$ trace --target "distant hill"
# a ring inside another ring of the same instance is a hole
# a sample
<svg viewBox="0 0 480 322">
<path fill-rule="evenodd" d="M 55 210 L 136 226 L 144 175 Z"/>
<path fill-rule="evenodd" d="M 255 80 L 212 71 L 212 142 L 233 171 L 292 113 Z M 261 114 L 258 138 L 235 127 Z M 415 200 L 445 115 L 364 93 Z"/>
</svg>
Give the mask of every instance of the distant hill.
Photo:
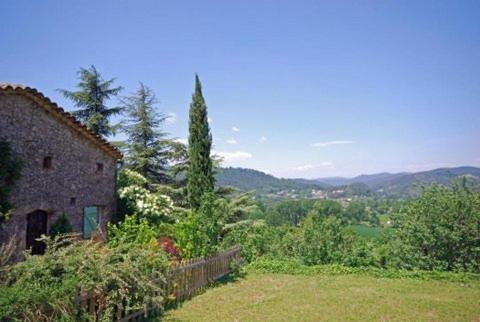
<svg viewBox="0 0 480 322">
<path fill-rule="evenodd" d="M 470 182 L 476 189 L 480 190 L 480 168 L 472 167 L 459 167 L 455 168 L 444 168 L 414 173 L 382 173 L 367 175 L 362 175 L 352 178 L 335 177 L 327 178 L 321 178 L 313 180 L 303 179 L 289 179 L 277 178 L 271 175 L 256 170 L 240 168 L 221 168 L 216 176 L 217 184 L 221 186 L 231 186 L 244 191 L 256 190 L 257 194 L 274 193 L 287 190 L 304 191 L 308 191 L 313 189 L 320 190 L 331 190 L 335 187 L 344 187 L 349 195 L 371 195 L 373 194 L 396 197 L 407 197 L 418 196 L 421 191 L 421 185 L 428 185 L 435 183 L 449 185 L 463 176 L 467 176 Z"/>
<path fill-rule="evenodd" d="M 275 193 L 280 191 L 291 190 L 301 191 L 302 190 L 321 189 L 327 186 L 326 184 L 304 179 L 291 179 L 277 178 L 273 176 L 257 170 L 241 168 L 235 168 L 229 167 L 227 168 L 219 168 L 216 177 L 216 181 L 219 186 L 230 186 L 245 191 L 256 190 L 257 194 L 268 193 Z"/>
<path fill-rule="evenodd" d="M 313 181 L 332 185 L 337 186 L 349 185 L 355 183 L 362 183 L 366 184 L 370 187 L 375 186 L 389 180 L 400 177 L 409 173 L 404 172 L 402 173 L 388 173 L 384 172 L 384 173 L 373 174 L 369 175 L 362 175 L 355 177 L 351 178 L 337 177 L 331 177 L 315 179 Z"/>
<path fill-rule="evenodd" d="M 477 189 L 480 188 L 480 168 L 470 167 L 460 167 L 456 168 L 443 168 L 427 171 L 407 174 L 397 177 L 388 179 L 371 186 L 372 189 L 380 193 L 387 195 L 412 196 L 417 196 L 421 191 L 420 185 L 429 185 L 433 183 L 437 183 L 447 185 L 451 185 L 452 182 L 466 176 L 471 184 Z"/>
<path fill-rule="evenodd" d="M 472 167 L 458 167 L 456 168 L 442 168 L 426 171 L 414 173 L 383 173 L 368 175 L 362 175 L 352 178 L 343 178 L 339 177 L 329 178 L 322 178 L 314 180 L 315 182 L 342 185 L 350 185 L 354 183 L 361 183 L 365 184 L 376 193 L 389 196 L 400 196 L 402 197 L 417 196 L 421 191 L 420 185 L 429 185 L 433 183 L 437 183 L 446 185 L 450 185 L 454 181 L 464 176 L 468 177 L 470 182 L 477 188 L 480 188 L 480 168 Z"/>
</svg>

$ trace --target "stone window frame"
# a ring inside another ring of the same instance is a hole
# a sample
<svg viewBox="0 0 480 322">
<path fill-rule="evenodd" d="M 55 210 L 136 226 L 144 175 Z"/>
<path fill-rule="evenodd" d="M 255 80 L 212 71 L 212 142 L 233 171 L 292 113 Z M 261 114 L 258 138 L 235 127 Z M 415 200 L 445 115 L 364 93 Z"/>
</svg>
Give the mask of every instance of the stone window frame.
<svg viewBox="0 0 480 322">
<path fill-rule="evenodd" d="M 104 163 L 101 162 L 97 162 L 96 165 L 96 169 L 95 173 L 98 175 L 102 175 L 104 172 Z"/>
<path fill-rule="evenodd" d="M 53 160 L 52 156 L 48 155 L 44 157 L 42 163 L 42 168 L 46 170 L 54 168 L 53 167 Z"/>
</svg>

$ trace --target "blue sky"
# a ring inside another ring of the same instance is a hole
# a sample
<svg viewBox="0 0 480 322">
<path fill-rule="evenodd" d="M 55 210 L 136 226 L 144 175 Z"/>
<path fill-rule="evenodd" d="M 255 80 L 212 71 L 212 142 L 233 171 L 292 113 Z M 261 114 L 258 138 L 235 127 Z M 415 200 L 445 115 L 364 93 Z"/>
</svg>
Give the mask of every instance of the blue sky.
<svg viewBox="0 0 480 322">
<path fill-rule="evenodd" d="M 287 177 L 349 176 L 384 171 L 416 171 L 447 166 L 480 165 L 480 1 L 140 1 L 31 1 L 5 0 L 0 8 L 0 82 L 23 83 L 38 89 L 68 110 L 73 105 L 54 90 L 58 88 L 74 89 L 78 67 L 94 64 L 105 78 L 117 77 L 117 84 L 125 87 L 124 95 L 134 92 L 140 80 L 153 89 L 161 102 L 158 109 L 176 116 L 164 128 L 173 136 L 182 139 L 187 138 L 188 108 L 193 88 L 194 73 L 198 72 L 202 81 L 211 119 L 215 150 L 225 157 L 225 165 L 248 167 Z"/>
</svg>

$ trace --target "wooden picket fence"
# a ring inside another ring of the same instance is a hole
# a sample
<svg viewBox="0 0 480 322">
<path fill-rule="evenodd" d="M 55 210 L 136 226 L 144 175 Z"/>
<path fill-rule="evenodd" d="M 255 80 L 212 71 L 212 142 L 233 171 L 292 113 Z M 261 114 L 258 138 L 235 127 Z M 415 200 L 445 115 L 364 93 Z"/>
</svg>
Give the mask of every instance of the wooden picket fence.
<svg viewBox="0 0 480 322">
<path fill-rule="evenodd" d="M 182 261 L 178 263 L 174 263 L 168 273 L 167 282 L 163 285 L 165 300 L 165 305 L 169 305 L 177 303 L 191 297 L 210 285 L 217 280 L 231 272 L 232 264 L 239 264 L 242 262 L 240 248 L 241 247 L 237 246 L 220 253 L 208 257 Z M 138 321 L 143 321 L 147 316 L 158 313 L 157 308 L 150 308 L 147 310 L 143 310 L 135 312 L 125 312 L 118 309 L 114 314 L 115 320 L 123 322 Z M 91 294 L 87 294 L 76 297 L 76 301 L 81 309 L 88 311 L 92 317 L 102 313 L 98 312 L 98 296 Z"/>
</svg>

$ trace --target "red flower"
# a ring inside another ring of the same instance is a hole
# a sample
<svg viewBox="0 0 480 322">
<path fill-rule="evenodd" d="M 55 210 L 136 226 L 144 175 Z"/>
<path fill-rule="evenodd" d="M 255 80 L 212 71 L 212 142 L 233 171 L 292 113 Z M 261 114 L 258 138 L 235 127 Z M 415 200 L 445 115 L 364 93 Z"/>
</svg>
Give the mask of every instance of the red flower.
<svg viewBox="0 0 480 322">
<path fill-rule="evenodd" d="M 162 237 L 157 240 L 158 246 L 166 251 L 170 256 L 171 257 L 177 261 L 180 261 L 181 259 L 179 250 L 175 246 L 171 237 L 165 236 L 166 237 Z"/>
</svg>

